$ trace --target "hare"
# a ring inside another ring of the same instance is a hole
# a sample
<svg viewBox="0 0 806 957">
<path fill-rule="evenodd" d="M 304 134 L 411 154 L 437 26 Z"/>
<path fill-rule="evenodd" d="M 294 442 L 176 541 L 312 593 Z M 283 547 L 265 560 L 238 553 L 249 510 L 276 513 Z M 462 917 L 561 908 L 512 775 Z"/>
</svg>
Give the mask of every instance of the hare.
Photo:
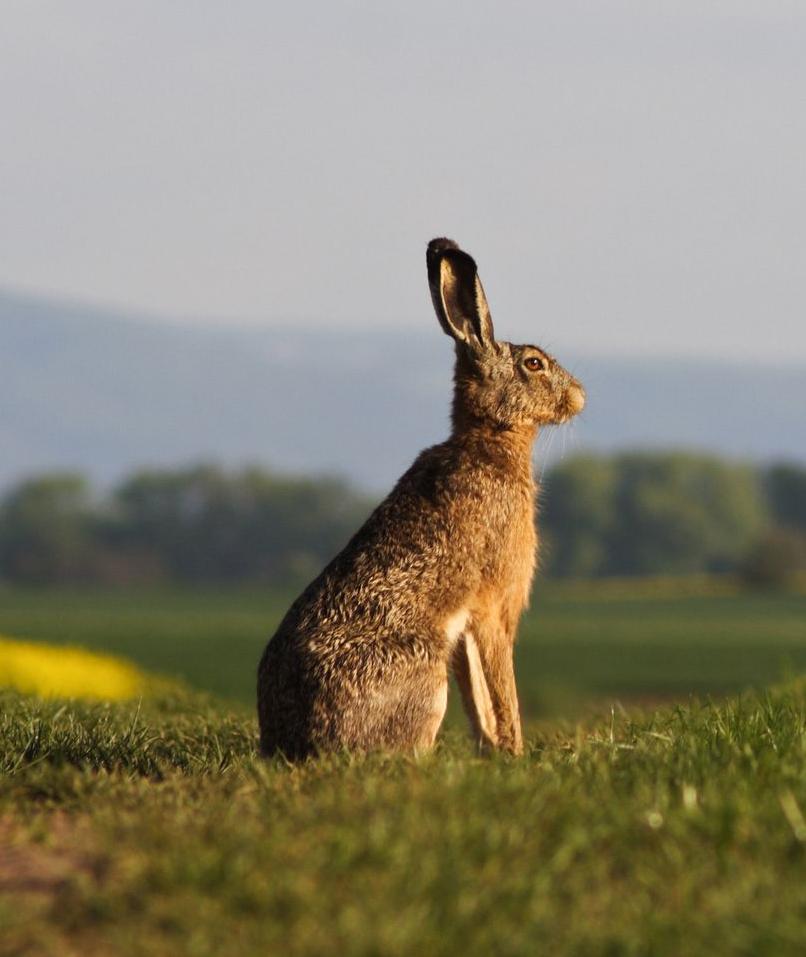
<svg viewBox="0 0 806 957">
<path fill-rule="evenodd" d="M 422 749 L 432 747 L 446 709 L 449 668 L 453 670 L 478 747 L 521 753 L 522 735 L 513 666 L 513 647 L 519 619 L 527 603 L 536 562 L 535 485 L 532 469 L 532 446 L 540 425 L 563 423 L 582 410 L 586 398 L 582 385 L 541 348 L 496 340 L 487 301 L 473 259 L 452 241 L 439 237 L 427 246 L 427 273 L 436 314 L 443 331 L 454 340 L 456 352 L 451 434 L 447 441 L 424 451 L 348 544 L 294 602 L 264 651 L 258 670 L 258 707 L 262 754 L 282 753 L 291 761 L 329 750 Z"/>
</svg>

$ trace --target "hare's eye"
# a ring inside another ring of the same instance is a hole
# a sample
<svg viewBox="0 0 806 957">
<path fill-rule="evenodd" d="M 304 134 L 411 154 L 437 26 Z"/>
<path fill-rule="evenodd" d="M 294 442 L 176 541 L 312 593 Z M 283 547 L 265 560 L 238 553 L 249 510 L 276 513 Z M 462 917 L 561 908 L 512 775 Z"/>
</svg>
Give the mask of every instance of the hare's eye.
<svg viewBox="0 0 806 957">
<path fill-rule="evenodd" d="M 524 360 L 524 364 L 527 369 L 532 372 L 541 371 L 545 369 L 545 363 L 542 358 L 535 356 L 530 356 Z"/>
</svg>

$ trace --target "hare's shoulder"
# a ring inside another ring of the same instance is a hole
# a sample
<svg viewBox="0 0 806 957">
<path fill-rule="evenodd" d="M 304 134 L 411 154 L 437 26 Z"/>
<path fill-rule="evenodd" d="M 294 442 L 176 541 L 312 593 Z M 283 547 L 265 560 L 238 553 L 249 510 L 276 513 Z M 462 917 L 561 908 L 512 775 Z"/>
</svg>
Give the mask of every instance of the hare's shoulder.
<svg viewBox="0 0 806 957">
<path fill-rule="evenodd" d="M 486 443 L 473 436 L 460 436 L 423 450 L 406 473 L 400 479 L 387 501 L 410 496 L 421 502 L 425 501 L 443 505 L 457 499 L 511 497 L 516 487 L 524 484 L 524 476 L 512 469 L 509 459 L 501 454 L 496 443 Z M 535 491 L 529 475 L 525 483 L 531 495 Z"/>
<path fill-rule="evenodd" d="M 462 452 L 448 442 L 425 449 L 344 547 L 309 585 L 290 608 L 282 627 L 293 623 L 297 627 L 308 618 L 326 613 L 333 618 L 333 606 L 349 596 L 351 603 L 356 591 L 371 591 L 377 596 L 394 592 L 406 578 L 427 588 L 432 580 L 450 575 L 451 562 L 462 549 L 455 542 L 466 543 L 477 535 L 477 527 L 483 520 L 483 507 L 480 501 L 472 508 L 467 500 L 466 462 Z"/>
<path fill-rule="evenodd" d="M 414 593 L 450 588 L 455 578 L 464 580 L 473 570 L 511 562 L 511 556 L 497 558 L 490 552 L 523 551 L 518 546 L 522 537 L 526 551 L 533 551 L 534 545 L 528 540 L 531 530 L 531 504 L 488 459 L 462 444 L 450 441 L 425 449 L 349 541 L 294 603 L 284 624 L 294 622 L 297 628 L 309 619 L 318 620 L 324 617 L 333 622 L 355 618 L 355 608 L 364 606 L 366 595 L 371 594 L 373 602 L 400 604 L 401 588 L 413 598 Z"/>
</svg>

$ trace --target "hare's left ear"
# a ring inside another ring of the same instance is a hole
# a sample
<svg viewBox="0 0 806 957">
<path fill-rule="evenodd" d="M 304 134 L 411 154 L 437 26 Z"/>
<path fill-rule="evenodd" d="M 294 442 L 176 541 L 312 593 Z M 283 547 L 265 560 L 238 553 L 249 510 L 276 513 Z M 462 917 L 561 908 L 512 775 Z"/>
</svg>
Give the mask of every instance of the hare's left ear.
<svg viewBox="0 0 806 957">
<path fill-rule="evenodd" d="M 484 351 L 495 349 L 494 331 L 488 305 L 474 259 L 462 250 L 451 240 L 439 238 L 429 242 L 427 253 L 427 266 L 429 283 L 433 302 L 437 316 L 446 334 L 475 351 Z"/>
</svg>

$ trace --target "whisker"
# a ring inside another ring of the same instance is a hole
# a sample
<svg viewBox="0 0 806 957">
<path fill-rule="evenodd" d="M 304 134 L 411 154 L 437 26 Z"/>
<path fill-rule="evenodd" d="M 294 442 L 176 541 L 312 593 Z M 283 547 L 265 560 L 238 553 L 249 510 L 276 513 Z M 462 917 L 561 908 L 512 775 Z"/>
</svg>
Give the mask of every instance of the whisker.
<svg viewBox="0 0 806 957">
<path fill-rule="evenodd" d="M 550 430 L 548 434 L 546 445 L 541 455 L 541 466 L 539 478 L 539 482 L 542 483 L 549 460 L 550 451 L 556 434 L 556 429 L 549 427 Z M 541 436 L 546 433 L 541 433 Z"/>
</svg>

